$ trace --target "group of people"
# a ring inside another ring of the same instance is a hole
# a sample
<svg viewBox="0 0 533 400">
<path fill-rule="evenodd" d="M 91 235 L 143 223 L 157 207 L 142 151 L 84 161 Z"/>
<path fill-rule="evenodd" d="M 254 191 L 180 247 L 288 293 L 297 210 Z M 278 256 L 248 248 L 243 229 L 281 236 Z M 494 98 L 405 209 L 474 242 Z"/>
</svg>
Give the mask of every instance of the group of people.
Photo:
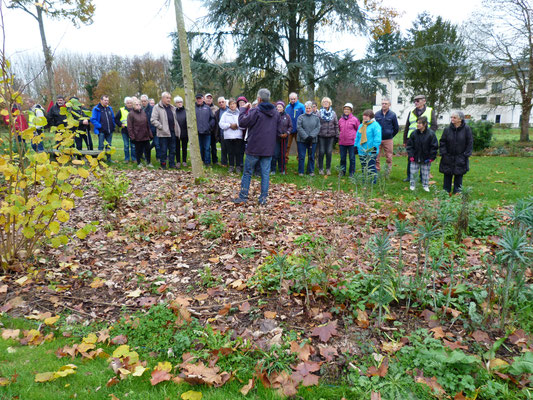
<svg viewBox="0 0 533 400">
<path fill-rule="evenodd" d="M 217 142 L 221 144 L 221 164 L 228 167 L 229 172 L 244 172 L 240 200 L 247 200 L 247 189 L 253 172 L 262 176 L 262 193 L 259 202 L 265 202 L 268 190 L 268 176 L 277 173 L 286 174 L 290 151 L 296 141 L 299 176 L 315 174 L 315 154 L 318 148 L 318 174 L 330 176 L 333 149 L 336 142 L 339 146 L 340 162 L 340 174 L 352 177 L 356 172 L 356 155 L 358 155 L 365 177 L 374 182 L 381 168 L 380 157 L 386 157 L 385 175 L 391 172 L 393 155 L 393 139 L 399 131 L 398 117 L 390 108 L 390 101 L 384 98 L 380 110 L 375 113 L 369 109 L 363 112 L 361 122 L 353 113 L 353 104 L 345 103 L 341 117 L 337 116 L 328 97 L 322 98 L 320 110 L 315 102 L 300 103 L 296 93 L 290 93 L 287 106 L 282 100 L 272 103 L 268 89 L 261 89 L 255 101 L 251 105 L 244 96 L 227 99 L 219 97 L 215 106 L 212 94 L 197 94 L 194 105 L 201 158 L 205 165 L 218 163 Z M 104 95 L 90 113 L 84 108 L 71 110 L 74 118 L 80 120 L 75 141 L 76 147 L 81 150 L 84 141 L 88 149 L 93 150 L 90 128 L 91 123 L 98 138 L 98 151 L 111 147 L 113 133 L 118 126 L 123 138 L 125 160 L 140 163 L 143 158 L 151 166 L 151 152 L 154 147 L 162 169 L 187 166 L 188 129 L 183 97 L 172 97 L 170 93 L 164 91 L 158 104 L 146 95 L 124 98 L 124 105 L 115 114 L 109 103 L 109 97 Z M 440 150 L 441 159 L 439 169 L 444 175 L 444 189 L 449 192 L 460 193 L 463 176 L 469 169 L 468 159 L 472 153 L 472 133 L 462 112 L 452 112 L 450 125 L 445 128 L 439 143 L 436 137 L 437 121 L 434 110 L 426 104 L 425 96 L 419 95 L 414 98 L 414 107 L 408 114 L 403 134 L 403 142 L 408 153 L 406 182 L 410 182 L 410 189 L 415 190 L 418 173 L 424 190 L 429 191 L 430 168 Z M 23 113 L 15 120 L 21 130 L 28 126 L 35 126 L 37 135 L 46 127 L 56 127 L 67 122 L 67 114 L 60 109 L 67 106 L 64 96 L 58 96 L 55 103 L 46 114 L 47 125 L 43 127 L 41 117 L 46 115 L 41 105 L 31 102 L 28 112 L 29 122 L 25 125 Z M 33 146 L 36 151 L 43 151 L 42 142 Z M 111 162 L 109 153 L 106 158 Z"/>
</svg>

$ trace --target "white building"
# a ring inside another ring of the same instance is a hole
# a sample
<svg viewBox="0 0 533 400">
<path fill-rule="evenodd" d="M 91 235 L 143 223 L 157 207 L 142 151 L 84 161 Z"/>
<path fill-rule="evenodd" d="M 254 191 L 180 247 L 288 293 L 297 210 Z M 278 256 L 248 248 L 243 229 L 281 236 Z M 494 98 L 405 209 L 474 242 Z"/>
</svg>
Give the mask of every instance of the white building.
<svg viewBox="0 0 533 400">
<path fill-rule="evenodd" d="M 438 115 L 438 123 L 441 127 L 450 122 L 450 112 L 457 110 L 463 111 L 467 119 L 484 120 L 514 128 L 519 127 L 521 112 L 521 107 L 517 105 L 506 105 L 510 103 L 519 101 L 519 93 L 508 85 L 501 79 L 491 78 L 467 81 L 463 88 L 463 91 L 452 105 L 451 109 Z M 393 77 L 388 78 L 379 78 L 379 82 L 386 87 L 386 92 L 377 92 L 374 111 L 381 109 L 381 100 L 385 97 L 391 99 L 391 110 L 396 113 L 400 124 L 404 126 L 408 113 L 414 108 L 413 95 L 405 89 L 403 80 Z"/>
</svg>

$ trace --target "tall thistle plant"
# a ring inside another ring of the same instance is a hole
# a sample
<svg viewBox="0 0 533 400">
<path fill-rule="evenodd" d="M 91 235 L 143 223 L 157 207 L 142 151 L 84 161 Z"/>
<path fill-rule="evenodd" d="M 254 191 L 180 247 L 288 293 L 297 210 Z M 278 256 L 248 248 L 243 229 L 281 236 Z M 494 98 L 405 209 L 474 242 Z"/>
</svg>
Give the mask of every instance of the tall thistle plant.
<svg viewBox="0 0 533 400">
<path fill-rule="evenodd" d="M 372 237 L 369 243 L 369 247 L 376 259 L 376 267 L 379 278 L 379 284 L 371 291 L 371 297 L 378 308 L 379 318 L 378 323 L 381 324 L 383 320 L 383 309 L 389 314 L 389 305 L 393 300 L 397 300 L 394 275 L 395 271 L 390 262 L 390 253 L 392 249 L 389 233 L 383 232 L 380 234 Z"/>
<path fill-rule="evenodd" d="M 500 298 L 501 315 L 500 326 L 503 329 L 508 316 L 511 303 L 516 301 L 524 287 L 525 283 L 525 270 L 533 261 L 533 248 L 528 241 L 527 233 L 523 228 L 511 227 L 503 230 L 499 244 L 501 248 L 496 254 L 498 258 L 501 268 L 501 274 L 505 277 Z"/>
</svg>

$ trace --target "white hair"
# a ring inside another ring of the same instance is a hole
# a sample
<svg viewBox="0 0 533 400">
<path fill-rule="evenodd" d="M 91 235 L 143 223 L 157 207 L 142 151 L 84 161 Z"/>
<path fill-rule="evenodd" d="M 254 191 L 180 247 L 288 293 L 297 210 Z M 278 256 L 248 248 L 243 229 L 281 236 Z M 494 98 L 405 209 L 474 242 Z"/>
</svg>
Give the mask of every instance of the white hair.
<svg viewBox="0 0 533 400">
<path fill-rule="evenodd" d="M 161 95 L 161 99 L 162 98 L 166 96 L 172 97 L 171 96 L 171 94 L 170 93 L 165 91 L 165 93 L 164 91 Z"/>
<path fill-rule="evenodd" d="M 174 101 L 175 103 L 179 102 L 183 102 L 183 98 L 179 96 L 175 96 L 177 97 L 174 97 Z"/>
<path fill-rule="evenodd" d="M 144 94 L 140 96 L 140 99 L 143 100 L 149 100 L 148 96 L 145 94 Z"/>
<path fill-rule="evenodd" d="M 124 98 L 124 104 L 129 103 L 127 102 L 133 101 L 132 97 L 127 96 L 127 97 Z"/>
<path fill-rule="evenodd" d="M 218 102 L 222 101 L 226 102 L 226 99 L 222 96 L 218 98 L 217 101 Z"/>
<path fill-rule="evenodd" d="M 291 96 L 293 97 L 297 97 L 295 98 L 298 99 L 298 94 L 294 92 L 293 92 L 289 94 L 289 98 L 290 100 Z"/>
<path fill-rule="evenodd" d="M 308 102 L 304 102 L 306 103 L 304 104 L 306 108 L 308 107 L 312 107 L 313 103 L 310 101 L 306 101 Z"/>
</svg>

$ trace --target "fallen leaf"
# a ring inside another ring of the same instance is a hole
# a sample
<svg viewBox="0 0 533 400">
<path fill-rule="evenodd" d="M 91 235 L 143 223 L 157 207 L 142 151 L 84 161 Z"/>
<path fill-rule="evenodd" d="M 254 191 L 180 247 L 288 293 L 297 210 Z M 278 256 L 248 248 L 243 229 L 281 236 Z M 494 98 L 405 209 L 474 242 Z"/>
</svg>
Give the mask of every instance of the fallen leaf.
<svg viewBox="0 0 533 400">
<path fill-rule="evenodd" d="M 249 302 L 245 301 L 247 302 L 242 303 L 239 307 L 239 311 L 243 313 L 248 313 L 250 311 L 251 307 L 249 303 Z"/>
<path fill-rule="evenodd" d="M 89 286 L 92 288 L 96 289 L 100 288 L 105 285 L 105 280 L 103 280 L 100 278 L 96 277 L 91 283 Z"/>
<path fill-rule="evenodd" d="M 491 359 L 489 363 L 489 368 L 492 369 L 500 369 L 508 366 L 510 364 L 505 361 L 501 359 L 497 358 L 493 359 Z"/>
<path fill-rule="evenodd" d="M 8 287 L 8 285 L 3 285 L 1 286 L 0 287 L 0 294 L 4 294 L 7 293 Z"/>
<path fill-rule="evenodd" d="M 375 366 L 373 366 L 369 367 L 367 371 L 367 376 L 374 376 L 385 377 L 388 371 L 389 363 L 389 362 L 387 357 L 385 357 L 377 369 Z"/>
<path fill-rule="evenodd" d="M 478 330 L 477 330 L 473 332 L 471 336 L 476 342 L 485 344 L 489 345 L 491 342 L 489 335 L 485 332 Z"/>
<path fill-rule="evenodd" d="M 2 335 L 1 335 L 4 340 L 12 339 L 17 340 L 19 337 L 20 333 L 20 329 L 14 329 L 16 330 L 10 329 L 3 329 L 2 331 Z"/>
<path fill-rule="evenodd" d="M 371 396 L 370 400 L 382 400 L 382 398 L 380 392 L 371 392 Z"/>
<path fill-rule="evenodd" d="M 9 385 L 12 382 L 8 379 L 3 377 L 0 377 L 0 387 Z"/>
<path fill-rule="evenodd" d="M 327 362 L 329 362 L 333 361 L 334 357 L 338 355 L 337 349 L 333 347 L 325 346 L 319 346 L 320 354 L 321 356 L 325 358 Z"/>
<path fill-rule="evenodd" d="M 118 335 L 111 339 L 111 344 L 118 345 L 126 344 L 128 341 L 127 337 L 124 335 Z"/>
<path fill-rule="evenodd" d="M 319 327 L 315 327 L 311 333 L 311 336 L 318 336 L 323 342 L 327 342 L 333 335 L 337 335 L 336 327 L 337 325 L 337 321 L 335 320 L 327 324 L 318 326 Z"/>
<path fill-rule="evenodd" d="M 272 311 L 265 311 L 264 314 L 265 318 L 270 319 L 275 319 L 277 315 L 277 313 Z"/>
<path fill-rule="evenodd" d="M 369 327 L 370 322 L 369 321 L 368 315 L 365 310 L 363 310 L 357 309 L 357 325 L 361 328 L 365 329 Z"/>
<path fill-rule="evenodd" d="M 59 320 L 60 316 L 58 315 L 54 316 L 56 317 L 50 317 L 45 319 L 44 322 L 47 326 L 51 326 L 53 325 Z"/>
<path fill-rule="evenodd" d="M 231 303 L 227 303 L 219 310 L 218 314 L 222 316 L 224 316 L 228 314 L 231 308 Z"/>
<path fill-rule="evenodd" d="M 47 372 L 43 373 L 39 373 L 35 375 L 34 381 L 38 383 L 48 382 L 54 380 L 54 372 Z"/>
<path fill-rule="evenodd" d="M 435 340 L 436 339 L 438 339 L 446 337 L 446 336 L 442 328 L 442 327 L 438 326 L 440 327 L 436 327 L 430 330 L 430 332 L 433 332 Z"/>
<path fill-rule="evenodd" d="M 181 395 L 181 399 L 186 400 L 201 400 L 203 396 L 204 395 L 200 392 L 194 391 L 190 391 L 186 392 Z"/>
<path fill-rule="evenodd" d="M 416 369 L 415 372 L 416 373 L 415 378 L 415 382 L 424 384 L 430 387 L 431 390 L 438 396 L 445 394 L 445 392 L 442 386 L 440 385 L 435 377 L 427 378 L 429 377 L 424 377 L 423 372 L 423 371 Z"/>
<path fill-rule="evenodd" d="M 119 377 L 113 376 L 115 377 L 110 378 L 106 384 L 106 387 L 110 387 L 115 385 L 119 383 L 121 381 L 117 378 Z"/>
<path fill-rule="evenodd" d="M 382 350 L 387 353 L 392 354 L 400 350 L 404 345 L 404 343 L 400 342 L 383 342 L 382 345 Z"/>
<path fill-rule="evenodd" d="M 153 387 L 159 383 L 164 381 L 168 381 L 172 379 L 172 375 L 170 373 L 172 366 L 169 362 L 159 362 L 152 372 L 150 381 Z"/>
<path fill-rule="evenodd" d="M 306 343 L 302 345 L 299 344 L 295 341 L 294 341 L 290 343 L 290 348 L 291 352 L 297 354 L 299 359 L 303 361 L 308 361 L 309 358 L 312 353 L 314 353 L 314 349 L 312 347 L 309 343 Z"/>
<path fill-rule="evenodd" d="M 240 390 L 241 394 L 244 396 L 246 396 L 249 392 L 250 390 L 254 388 L 254 379 L 249 379 L 249 381 L 247 385 L 243 386 Z"/>
<path fill-rule="evenodd" d="M 137 290 L 131 291 L 125 296 L 131 298 L 136 298 L 140 296 L 144 292 L 139 288 L 135 289 Z"/>
<path fill-rule="evenodd" d="M 210 296 L 206 293 L 202 294 L 201 294 L 194 297 L 195 300 L 200 301 L 204 301 L 208 299 L 209 297 Z"/>
</svg>

